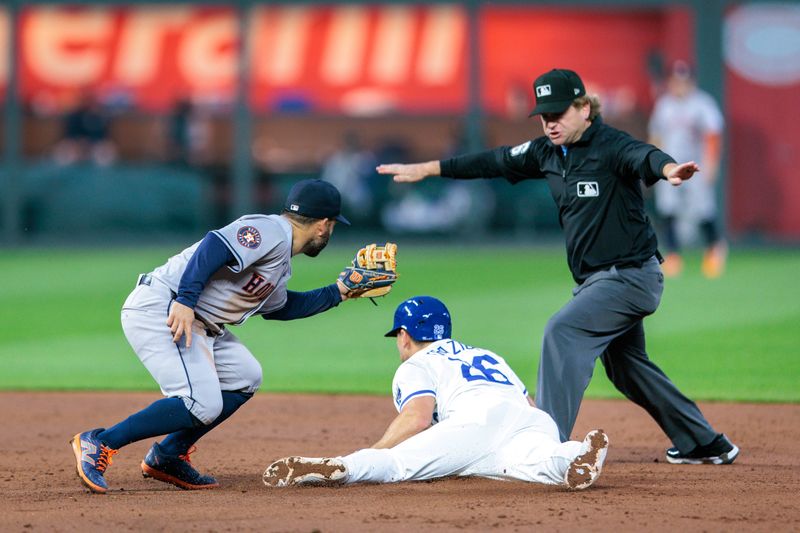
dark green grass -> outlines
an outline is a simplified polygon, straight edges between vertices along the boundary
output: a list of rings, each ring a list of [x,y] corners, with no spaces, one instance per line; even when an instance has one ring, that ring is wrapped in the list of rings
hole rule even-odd
[[[347,302],[325,314],[295,322],[268,322],[256,317],[234,330],[263,364],[266,390],[387,394],[398,361],[393,340],[381,337],[390,327],[394,306],[407,296],[432,293],[446,301],[455,318],[454,337],[504,355],[533,391],[542,331],[549,316],[569,299],[572,285],[561,248],[489,247],[449,248],[400,246],[401,278],[393,292],[375,307],[368,301]],[[126,342],[119,323],[119,310],[138,274],[160,264],[178,249],[4,250],[0,256],[0,389],[66,389],[159,390]],[[683,277],[669,281],[659,311],[645,321],[650,355],[682,390],[696,400],[800,401],[800,292],[795,281],[800,270],[800,251],[733,250],[727,275],[711,282],[699,275],[699,257],[689,256]],[[351,257],[352,249],[333,246],[316,259],[296,257],[290,289],[307,290],[330,282]],[[617,397],[599,363],[587,395],[595,397]]]

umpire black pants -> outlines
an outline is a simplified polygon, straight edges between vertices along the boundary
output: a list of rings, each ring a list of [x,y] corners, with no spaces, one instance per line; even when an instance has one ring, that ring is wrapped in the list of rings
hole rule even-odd
[[[694,402],[684,396],[661,370],[648,358],[645,348],[643,318],[657,310],[663,290],[663,275],[655,256],[639,268],[617,268],[596,272],[573,290],[573,298],[549,320],[544,333],[536,395],[536,406],[553,416],[563,441],[569,440],[585,390],[591,379],[597,357],[601,358],[608,376],[620,392],[647,411],[681,452],[686,453],[713,440],[716,434]]]

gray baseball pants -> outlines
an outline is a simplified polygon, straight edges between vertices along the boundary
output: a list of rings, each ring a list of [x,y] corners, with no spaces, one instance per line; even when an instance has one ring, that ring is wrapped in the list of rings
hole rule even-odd
[[[552,416],[558,426],[561,440],[568,441],[573,428],[583,395],[591,379],[597,357],[602,360],[609,378],[620,392],[647,411],[681,452],[686,453],[713,440],[716,434],[695,403],[682,394],[663,372],[648,358],[645,348],[643,318],[657,310],[663,290],[663,277],[658,260],[654,256],[641,267],[615,268],[596,272],[573,290],[573,298],[549,320],[544,333],[535,404]]]

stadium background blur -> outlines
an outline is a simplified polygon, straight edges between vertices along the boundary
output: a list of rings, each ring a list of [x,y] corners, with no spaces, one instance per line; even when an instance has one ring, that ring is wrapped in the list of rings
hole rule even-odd
[[[720,195],[727,234],[733,242],[800,243],[799,125],[793,110],[800,109],[800,8],[796,3],[650,0],[607,2],[576,0],[563,2],[363,3],[334,4],[318,2],[154,3],[118,2],[6,2],[0,9],[0,88],[4,103],[2,136],[2,238],[5,246],[56,242],[118,244],[163,240],[185,242],[246,212],[276,212],[290,184],[297,179],[320,175],[342,187],[347,214],[357,222],[348,234],[408,235],[487,240],[495,236],[547,238],[559,234],[556,215],[544,183],[529,182],[513,187],[499,180],[457,184],[442,179],[418,188],[398,187],[374,174],[374,163],[432,159],[500,144],[516,144],[541,134],[539,122],[526,117],[532,105],[530,82],[539,73],[553,67],[574,68],[601,98],[606,121],[645,139],[647,118],[671,61],[686,58],[697,66],[698,83],[722,104],[727,123]],[[79,132],[81,123],[96,126]]]

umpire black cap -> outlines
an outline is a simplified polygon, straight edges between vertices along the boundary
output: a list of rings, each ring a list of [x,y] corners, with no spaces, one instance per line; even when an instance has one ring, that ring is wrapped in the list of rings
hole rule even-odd
[[[564,113],[575,99],[586,94],[585,86],[578,74],[571,70],[563,69],[554,69],[536,78],[533,84],[533,88],[536,100],[536,106],[529,116],[547,113]]]
[[[289,212],[316,219],[334,219],[346,225],[351,224],[341,213],[341,196],[337,188],[329,182],[317,179],[306,179],[294,184],[288,194],[284,209]]]

